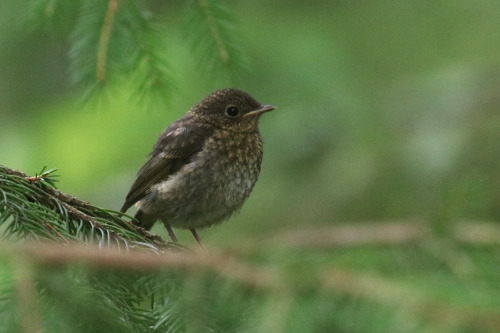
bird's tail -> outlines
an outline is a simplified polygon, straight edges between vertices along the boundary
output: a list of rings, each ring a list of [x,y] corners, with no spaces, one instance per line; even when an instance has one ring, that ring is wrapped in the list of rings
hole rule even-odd
[[[135,219],[138,221],[133,221],[134,223],[135,224],[149,231],[153,226],[157,218],[154,214],[149,214],[140,209],[139,209],[135,215]]]

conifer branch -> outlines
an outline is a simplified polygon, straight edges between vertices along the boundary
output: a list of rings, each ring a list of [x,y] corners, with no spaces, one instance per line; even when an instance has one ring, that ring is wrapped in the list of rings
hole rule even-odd
[[[268,268],[244,263],[233,256],[221,253],[214,250],[210,251],[201,250],[169,252],[168,255],[158,255],[138,249],[124,252],[114,248],[99,248],[95,246],[91,246],[74,244],[70,246],[53,243],[37,243],[30,242],[20,245],[0,246],[0,256],[12,257],[38,264],[54,267],[67,266],[78,263],[83,264],[94,269],[104,269],[111,270],[115,269],[145,271],[156,271],[167,267],[176,268],[187,271],[202,270],[210,270],[227,279],[239,282],[251,287],[275,290],[281,290],[283,285],[277,273]]]
[[[220,31],[220,27],[217,24],[213,14],[210,9],[208,5],[207,0],[199,0],[198,2],[205,16],[205,20],[208,27],[215,41],[219,55],[223,63],[228,63],[230,59],[228,50],[225,44],[222,36]]]
[[[108,0],[108,7],[104,19],[99,40],[99,44],[97,52],[96,71],[96,77],[98,82],[105,82],[107,77],[106,70],[107,58],[109,43],[115,15],[118,8],[118,0]]]
[[[248,62],[244,53],[241,47],[242,43],[241,38],[236,28],[236,23],[232,14],[226,3],[214,0],[198,0],[192,1],[187,14],[186,24],[185,28],[187,39],[192,45],[193,55],[198,64],[201,71],[207,74],[210,74],[219,80],[224,72],[229,74],[229,78],[233,81],[243,72],[247,69]]]
[[[356,303],[355,314],[362,317],[373,315],[373,303],[378,305],[382,317],[385,309],[395,309],[396,313],[411,313],[414,321],[438,328],[444,318],[461,327],[478,327],[483,331],[493,331],[500,323],[491,293],[495,290],[497,261],[494,251],[482,251],[481,246],[497,246],[500,233],[497,225],[482,223],[460,223],[450,237],[451,246],[428,249],[433,232],[426,222],[413,220],[338,226],[313,227],[279,232],[267,239],[251,240],[253,251],[244,253],[241,247],[225,252],[212,248],[202,251],[165,251],[175,247],[139,228],[133,226],[126,215],[102,209],[57,190],[47,181],[53,176],[53,169],[32,177],[20,172],[0,166],[0,224],[7,240],[14,234],[28,242],[1,242],[0,247],[0,262],[7,262],[6,267],[11,267],[13,278],[0,285],[0,314],[4,320],[12,307],[18,313],[18,328],[27,332],[37,331],[53,319],[45,308],[53,302],[59,302],[56,315],[63,319],[66,308],[79,308],[78,312],[70,312],[67,320],[73,324],[83,307],[89,311],[88,317],[99,323],[104,320],[118,328],[131,327],[130,332],[165,331],[182,331],[192,318],[183,311],[181,299],[192,298],[191,308],[199,305],[200,292],[202,297],[228,297],[227,286],[231,285],[247,307],[248,296],[267,295],[271,301],[267,306],[274,311],[270,315],[284,326],[293,308],[304,299],[304,290],[309,290],[331,300]],[[300,257],[308,250],[343,247],[345,258],[349,257],[347,247],[367,247],[373,252],[382,251],[376,258],[389,255],[383,249],[389,250],[392,257],[385,257],[379,266],[356,268],[354,263],[344,263],[334,256],[324,259],[318,267],[305,259],[297,270],[288,262],[281,263],[273,259],[256,262],[254,253],[279,253]],[[454,293],[470,292],[472,299],[462,304],[451,297],[435,297],[422,288],[421,279],[438,286],[446,285]],[[464,274],[449,268],[448,261],[469,254],[482,258],[479,264],[471,261],[473,269]],[[416,284],[408,275],[418,274],[424,270],[433,276],[419,278]],[[474,300],[480,296],[492,304],[477,308]],[[55,287],[50,272],[57,274],[57,283],[67,283],[65,288]],[[110,309],[112,316],[94,311],[95,307]],[[367,252],[362,252],[358,258],[362,264],[367,262]],[[117,241],[116,245],[125,244],[127,251],[116,247],[110,240]],[[403,274],[397,274],[393,269],[403,265]],[[196,308],[205,315],[213,314],[203,308]],[[419,270],[412,271],[414,258]],[[436,251],[445,252],[445,256],[435,255]],[[478,281],[482,289],[474,291]],[[233,322],[239,323],[240,315]]]
[[[174,42],[168,39],[167,29],[186,32],[180,42],[192,46],[191,58],[198,66],[197,70],[227,83],[228,79],[233,85],[248,66],[248,60],[243,48],[233,13],[226,2],[219,0],[198,0],[186,1],[186,11],[182,13],[185,18],[179,22],[185,22],[186,26],[178,27],[164,24],[161,20],[162,14],[148,9],[148,2],[144,1],[97,0],[71,1],[38,0],[32,1],[27,21],[33,29],[42,30],[69,38],[70,43],[69,56],[69,78],[72,83],[80,85],[84,90],[81,94],[83,101],[106,102],[110,92],[117,92],[125,90],[132,101],[144,110],[166,106],[177,86],[175,68],[170,66],[170,59],[179,48],[168,45]]]
[[[286,271],[274,268],[265,264],[249,264],[241,257],[223,253],[214,249],[177,252],[170,252],[166,255],[159,255],[139,250],[132,250],[127,253],[111,248],[100,248],[75,244],[70,246],[53,243],[27,243],[0,247],[0,256],[22,263],[46,267],[70,267],[76,264],[83,265],[93,271],[117,271],[151,273],[157,273],[166,269],[179,271],[198,277],[200,272],[207,271],[214,273],[225,281],[235,282],[241,286],[267,292],[280,297],[293,296],[295,291],[300,290],[301,285],[290,284],[290,278]],[[428,297],[425,291],[414,288],[403,281],[372,272],[361,272],[336,267],[309,273],[317,284],[316,288],[323,294],[340,294],[360,300],[370,300],[385,306],[398,308],[411,313],[417,313],[433,322],[440,322],[443,317],[461,325],[479,327],[485,330],[499,325],[499,310],[475,309],[472,305],[457,304],[451,300],[438,301]],[[22,274],[17,283],[32,283],[30,272],[18,271]],[[23,293],[23,306],[27,307],[33,296],[28,293]],[[33,291],[28,285],[26,289]]]
[[[100,245],[110,246],[114,243],[119,246],[148,248],[156,252],[160,252],[164,249],[178,246],[169,243],[143,229],[132,224],[125,214],[100,208],[57,190],[49,185],[45,178],[51,175],[43,171],[40,176],[30,177],[21,172],[4,167],[0,165],[0,224],[8,222],[8,229],[13,234],[28,234],[38,239],[55,239],[67,243],[84,240],[90,241],[94,239],[98,240]]]

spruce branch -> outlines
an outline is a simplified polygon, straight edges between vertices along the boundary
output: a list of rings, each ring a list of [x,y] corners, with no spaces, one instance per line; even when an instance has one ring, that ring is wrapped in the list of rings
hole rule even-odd
[[[135,55],[132,59],[129,86],[132,91],[137,93],[130,96],[136,104],[144,106],[147,109],[167,104],[175,85],[171,78],[172,69],[169,65],[167,49],[169,49],[162,34],[165,27],[151,19],[151,13],[132,3],[128,11],[131,16],[130,21],[134,25],[129,28],[134,44]]]
[[[167,268],[175,268],[190,272],[197,271],[209,270],[229,280],[238,282],[250,287],[275,290],[281,290],[283,285],[281,278],[277,272],[270,268],[246,263],[235,257],[216,250],[207,251],[201,250],[171,252],[166,255],[158,255],[142,249],[130,249],[127,253],[115,248],[103,248],[78,244],[68,246],[55,243],[30,243],[0,247],[0,256],[11,257],[18,257],[36,264],[51,267],[65,267],[76,263],[83,264],[93,269],[118,270],[130,270],[146,272],[153,272]]]
[[[157,298],[151,310],[157,315],[150,317],[159,325],[164,320],[175,321],[176,317],[171,315],[172,303],[164,304],[169,295],[162,299],[159,287],[169,287],[161,282],[161,272],[177,272],[194,277],[204,276],[203,272],[211,272],[224,281],[229,281],[249,290],[267,293],[284,301],[294,303],[296,297],[300,297],[300,290],[307,287],[309,282],[300,280],[292,284],[287,270],[279,269],[268,263],[249,264],[243,257],[225,253],[215,249],[178,252],[160,255],[138,249],[130,250],[127,254],[114,248],[102,248],[74,244],[69,246],[53,243],[28,243],[22,244],[12,244],[0,246],[0,257],[37,266],[48,267],[55,269],[82,265],[94,272],[101,272],[98,280],[90,280],[100,293],[109,294],[109,300],[113,301],[133,318],[140,316],[140,305],[145,294],[156,294]],[[315,271],[309,272],[316,290],[324,296],[342,295],[358,302],[371,302],[403,312],[413,313],[427,320],[439,324],[445,318],[464,327],[478,327],[485,331],[490,331],[500,323],[498,310],[490,307],[476,308],[471,304],[460,304],[451,299],[440,299],[413,285],[410,280],[376,272],[325,266]],[[128,274],[110,275],[110,282],[104,277],[102,272],[126,272]],[[466,285],[459,287],[467,289],[466,279],[457,283]],[[128,299],[136,305],[121,303],[124,299]],[[26,303],[33,295],[22,295]],[[132,288],[129,279],[135,282]],[[370,304],[369,311],[374,311]],[[160,307],[166,304],[167,309]]]
[[[100,51],[105,47],[99,48],[105,14],[107,8],[104,1],[89,0],[82,3],[78,6],[79,12],[74,28],[70,30],[70,40],[71,44],[69,52],[70,64],[70,78],[73,83],[85,86],[87,91],[87,95],[91,95],[92,90],[96,88],[97,67],[97,60],[98,54],[104,55],[110,57],[111,38],[106,41],[106,52]],[[107,59],[100,59],[101,63],[105,63],[106,75],[109,79],[110,63]],[[105,40],[101,38],[103,45]],[[111,26],[109,28],[111,33]]]
[[[248,69],[248,60],[242,48],[242,39],[236,28],[237,26],[235,18],[227,4],[221,1],[211,0],[197,0],[189,2],[189,6],[186,15],[185,28],[187,40],[190,41],[193,55],[199,66],[201,72],[219,78],[221,73],[229,73],[230,77],[233,81],[237,80],[240,75]]]
[[[331,303],[344,315],[328,320],[341,326],[346,315],[363,319],[358,331],[366,331],[378,324],[384,328],[401,327],[396,317],[403,317],[412,325],[420,325],[435,331],[444,324],[459,329],[473,327],[482,332],[495,332],[500,323],[497,297],[499,228],[496,224],[476,221],[462,221],[452,228],[447,242],[437,239],[429,223],[414,219],[303,228],[289,228],[267,237],[249,240],[253,250],[246,252],[244,244],[229,251],[209,247],[204,251],[165,251],[173,246],[131,224],[130,217],[120,213],[100,208],[55,189],[49,180],[53,180],[55,170],[44,168],[33,177],[0,165],[0,228],[6,240],[0,246],[0,297],[0,331],[37,331],[66,321],[73,332],[104,331],[137,332],[179,332],[194,327],[217,331],[217,319],[230,317],[228,326],[240,328],[252,321],[262,328],[272,327],[285,329],[297,310],[307,313],[311,303],[321,311],[322,304],[328,304],[326,315],[331,316]],[[473,269],[464,273],[452,268],[466,254]],[[300,319],[313,325],[320,325],[326,317]],[[259,312],[265,314],[255,320],[251,316]],[[321,260],[315,260],[317,251],[321,251]],[[269,253],[265,260],[255,259]],[[9,242],[17,239],[28,240],[23,242]],[[221,302],[199,302],[215,299]],[[328,256],[323,251],[334,250]],[[83,324],[81,317],[89,318]],[[287,261],[284,257],[300,261]]]
[[[118,93],[126,93],[136,105],[145,109],[161,107],[167,105],[176,86],[175,77],[175,68],[169,65],[173,47],[167,43],[167,30],[184,31],[182,42],[192,47],[192,58],[196,63],[199,71],[209,80],[214,79],[226,81],[226,77],[234,84],[248,67],[248,60],[242,46],[242,39],[238,31],[234,13],[223,0],[194,0],[187,2],[186,10],[182,13],[184,25],[176,28],[171,22],[161,22],[162,13],[148,9],[149,3],[143,0],[126,1],[114,0],[57,1],[51,0],[29,0],[29,13],[27,21],[31,30],[45,30],[69,40],[69,78],[72,83],[83,88],[82,99],[86,102],[106,102]]]
[[[32,30],[41,30],[57,36],[66,37],[71,30],[73,29],[75,21],[78,15],[78,10],[82,0],[65,1],[55,0],[32,0],[27,2],[28,8],[27,14],[24,20],[25,25]]]
[[[217,20],[214,16],[214,12],[210,6],[207,0],[198,0],[198,3],[201,8],[203,13],[205,17],[205,21],[216,44],[219,56],[222,62],[226,64],[228,63],[230,59],[228,49],[221,33],[221,26],[217,24]]]
[[[107,10],[105,14],[98,45],[96,65],[96,78],[98,82],[105,82],[107,77],[106,72],[106,67],[109,44],[111,36],[111,32],[115,15],[118,8],[118,0],[109,0]]]
[[[38,176],[38,174],[33,177],[27,177],[26,179],[32,183],[45,182],[51,186],[55,188],[55,184],[58,180],[54,178],[59,177],[59,175],[55,174],[56,168],[51,168],[53,169],[46,170],[46,165],[42,170]]]
[[[52,183],[48,182],[54,170],[43,170],[38,176],[30,177],[23,173],[0,165],[0,224],[7,224],[5,237],[45,239],[57,240],[64,243],[97,241],[101,247],[114,245],[127,248],[134,247],[147,248],[156,252],[161,252],[166,248],[173,248],[172,244],[166,242],[145,230],[132,224],[130,218],[125,214],[97,207],[55,189]]]

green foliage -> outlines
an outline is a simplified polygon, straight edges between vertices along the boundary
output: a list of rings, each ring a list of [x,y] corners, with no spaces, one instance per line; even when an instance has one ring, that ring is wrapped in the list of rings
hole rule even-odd
[[[143,0],[109,1],[94,0],[79,1],[32,0],[30,4],[30,15],[27,21],[31,27],[48,31],[58,36],[68,35],[70,43],[69,57],[70,61],[69,71],[71,82],[85,88],[83,96],[104,101],[116,93],[116,86],[124,82],[129,82],[128,91],[133,102],[145,109],[165,106],[169,100],[175,85],[173,69],[169,64],[169,46],[164,37],[164,32],[168,29],[181,29],[170,24],[162,24],[162,11],[148,9],[148,2]],[[222,1],[205,0],[187,2],[184,9],[185,20],[183,37],[191,48],[190,53],[203,76],[211,73],[213,78],[226,72],[233,83],[239,78],[248,61],[240,42],[232,12]]]
[[[431,5],[412,1],[314,1],[120,1],[3,0],[0,15],[0,98],[0,156],[3,164],[29,171],[33,178],[2,167],[0,182],[0,332],[152,332],[497,332],[500,325],[500,229],[500,173],[499,62],[500,44],[493,41],[500,27],[498,2],[473,3],[438,0]],[[252,196],[239,215],[219,227],[201,232],[207,251],[167,250],[163,240],[132,227],[128,216],[89,204],[53,189],[53,172],[38,169],[45,164],[57,166],[63,176],[57,187],[105,207],[119,207],[132,180],[159,131],[210,90],[227,83],[227,78],[264,102],[278,105],[280,109],[262,121],[261,130],[266,143],[262,175]],[[104,96],[110,102],[102,113],[73,101],[82,96]],[[176,88],[173,112],[138,114],[137,106],[164,106]],[[64,81],[68,65],[71,81],[85,90],[68,97]],[[15,23],[27,16],[32,35],[17,31]],[[248,64],[246,54],[251,55],[252,73],[238,81]],[[112,3],[118,4],[110,25],[105,23]],[[166,234],[159,225],[153,233]],[[248,38],[243,44],[239,30]]]
[[[8,169],[0,165],[0,225],[4,230],[5,237],[13,239],[31,239],[50,240],[67,243],[86,241],[87,242],[97,242],[99,246],[138,247],[146,247],[154,251],[159,252],[158,245],[165,246],[163,242],[146,232],[138,233],[135,227],[128,221],[123,220],[124,214],[96,207],[54,189],[54,169],[45,171],[45,166],[38,176],[29,177],[19,172]]]
[[[29,2],[29,9],[26,22],[32,29],[46,32],[57,36],[66,37],[70,31],[74,28],[74,24],[78,15],[79,6],[83,3],[79,0],[69,1],[45,0],[33,0]]]
[[[201,75],[206,77],[207,80],[216,80],[227,68],[230,79],[235,83],[237,78],[248,68],[248,60],[244,52],[240,38],[237,33],[236,25],[236,21],[233,14],[226,3],[222,1],[212,0],[190,0],[187,8],[184,29],[186,38],[191,44],[192,52],[197,58],[197,64]]]
[[[484,245],[477,242],[492,231],[480,225],[457,225],[449,239],[442,239],[423,223],[415,221],[320,230],[293,230],[246,249],[242,247],[229,252],[180,250],[139,228],[135,228],[123,214],[96,207],[55,190],[50,182],[54,170],[43,171],[37,176],[29,177],[19,172],[0,167],[0,227],[4,240],[0,248],[0,332],[34,331],[119,332],[307,332],[330,331],[363,332],[453,332],[458,331],[495,332],[500,312],[497,278],[500,274],[498,242]],[[480,238],[467,238],[470,233]]]

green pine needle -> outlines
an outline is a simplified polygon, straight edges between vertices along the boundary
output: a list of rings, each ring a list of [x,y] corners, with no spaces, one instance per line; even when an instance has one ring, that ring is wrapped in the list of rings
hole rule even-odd
[[[242,48],[242,41],[237,29],[237,25],[234,14],[225,2],[213,0],[195,0],[188,3],[184,28],[186,39],[190,42],[193,56],[202,72],[212,78],[218,78],[222,74],[227,73],[233,82],[238,80],[241,75],[248,69],[248,60],[245,53]]]

